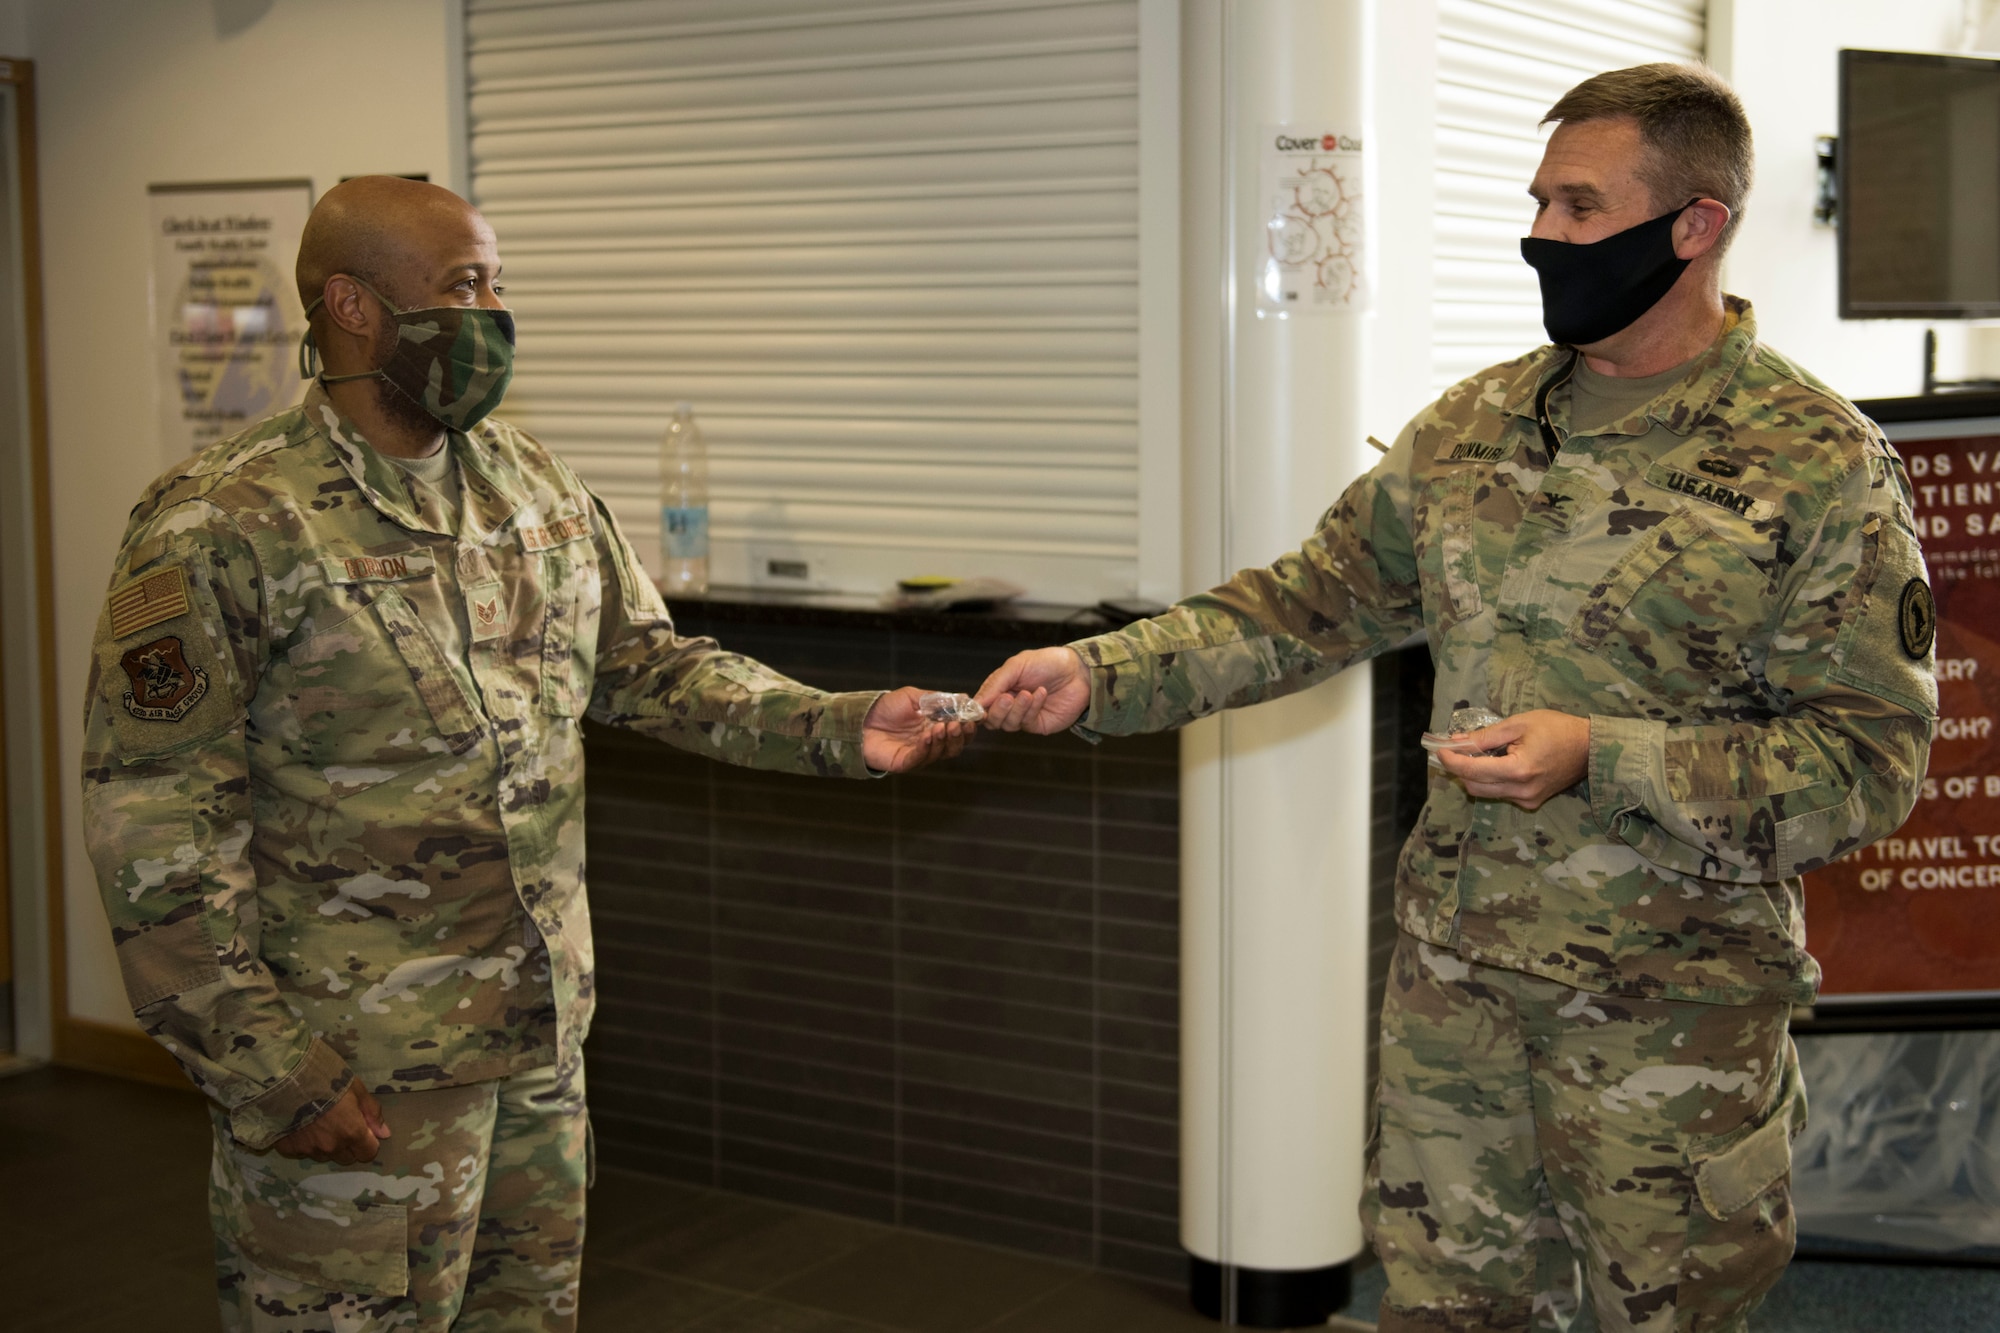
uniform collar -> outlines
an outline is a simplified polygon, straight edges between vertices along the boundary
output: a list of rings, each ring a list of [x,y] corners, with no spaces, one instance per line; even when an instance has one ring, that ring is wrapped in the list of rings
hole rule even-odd
[[[1689,364],[1686,373],[1638,413],[1595,434],[1643,434],[1655,423],[1683,437],[1709,416],[1756,347],[1756,328],[1751,304],[1742,298],[1724,295],[1725,321],[1717,340]],[[1546,346],[1524,359],[1520,372],[1503,399],[1503,413],[1535,420],[1537,396],[1544,382],[1567,373],[1573,353],[1568,347]]]
[[[449,536],[423,517],[410,495],[408,474],[368,443],[359,428],[336,408],[321,381],[314,380],[300,406],[308,425],[329,442],[338,460],[371,505],[387,519],[407,529]],[[496,430],[490,421],[477,426],[472,434],[447,430],[447,443],[460,465],[462,509],[460,540],[468,544],[486,544],[530,499],[495,459]]]

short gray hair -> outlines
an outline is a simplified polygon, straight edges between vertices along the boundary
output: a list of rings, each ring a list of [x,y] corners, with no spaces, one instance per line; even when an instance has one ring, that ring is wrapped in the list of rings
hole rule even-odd
[[[1651,195],[1656,209],[1667,209],[1699,197],[1713,198],[1728,207],[1732,216],[1720,239],[1724,248],[1734,236],[1745,209],[1753,175],[1752,131],[1740,100],[1724,79],[1703,64],[1662,62],[1611,71],[1589,78],[1563,95],[1541,120],[1541,125],[1624,118],[1635,120],[1648,154],[1637,173]]]

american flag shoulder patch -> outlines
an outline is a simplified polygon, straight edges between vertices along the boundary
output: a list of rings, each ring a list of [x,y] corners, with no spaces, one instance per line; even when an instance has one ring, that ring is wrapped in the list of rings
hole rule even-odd
[[[109,599],[110,630],[112,639],[120,639],[187,612],[190,606],[184,570],[177,565],[135,578],[113,589]]]

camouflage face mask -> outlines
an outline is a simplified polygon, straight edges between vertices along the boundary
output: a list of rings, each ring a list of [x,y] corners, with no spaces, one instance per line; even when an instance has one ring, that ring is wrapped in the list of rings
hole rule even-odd
[[[322,378],[327,385],[378,376],[451,430],[469,431],[499,404],[511,379],[515,339],[513,314],[510,310],[449,306],[404,311],[398,308],[360,278],[353,279],[394,317],[398,335],[386,363],[376,370]],[[311,379],[318,373],[318,352],[309,328],[300,346],[300,377]],[[323,302],[321,297],[306,308],[307,318]]]

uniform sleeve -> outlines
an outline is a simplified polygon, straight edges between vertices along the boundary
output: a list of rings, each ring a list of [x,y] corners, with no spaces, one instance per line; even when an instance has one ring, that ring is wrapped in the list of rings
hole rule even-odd
[[[1792,592],[1764,674],[1782,714],[1775,719],[1688,727],[1632,717],[1593,717],[1588,787],[1594,812],[1605,829],[1659,865],[1708,878],[1769,882],[1813,870],[1894,831],[1909,815],[1925,771],[1938,705],[1933,669],[1935,613],[1913,520],[1910,487],[1899,462],[1881,447],[1848,476],[1791,582]]]
[[[1092,700],[1077,730],[1087,737],[1173,728],[1222,709],[1259,702],[1310,687],[1349,665],[1394,647],[1424,626],[1411,526],[1409,475],[1414,431],[1411,427],[1371,472],[1354,482],[1322,518],[1316,533],[1300,548],[1264,568],[1247,569],[1214,590],[1185,599],[1165,615],[1071,645],[1083,658],[1091,674]]]
[[[244,725],[265,652],[255,554],[227,516],[200,501],[173,506],[129,535],[98,627],[87,704],[83,783],[85,833],[130,1003],[143,1029],[170,1052],[200,1089],[229,1112],[235,1137],[258,1150],[316,1118],[337,1100],[353,1077],[345,1062],[285,1005],[260,955],[256,879],[249,855],[254,825]]]
[[[598,521],[598,554],[603,586],[597,665],[589,714],[596,720],[643,734],[684,749],[738,765],[823,776],[872,777],[862,757],[862,725],[880,692],[829,693],[808,687],[741,655],[725,651],[711,638],[678,636],[663,601],[606,506],[593,495]]]

